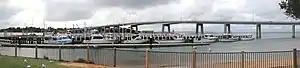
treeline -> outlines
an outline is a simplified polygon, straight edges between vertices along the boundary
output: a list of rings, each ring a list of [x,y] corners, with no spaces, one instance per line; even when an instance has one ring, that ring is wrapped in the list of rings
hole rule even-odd
[[[23,28],[19,27],[8,27],[10,28],[0,29],[0,32],[6,32],[4,31],[9,32],[44,32],[42,31],[51,32],[58,32],[63,31],[70,30],[70,32],[75,33],[83,33],[84,31],[84,29],[82,28],[56,28],[48,27],[47,29],[34,27],[27,27]],[[114,32],[118,33],[116,32],[121,32],[125,31],[127,33],[131,32],[133,33],[137,33],[137,31],[133,30],[129,31],[131,30],[127,28],[106,28],[108,29],[100,28],[90,28],[86,29],[89,31],[90,30],[96,29],[100,32]]]
[[[10,28],[0,29],[0,32],[6,32],[4,31],[9,32],[44,32],[42,31],[52,32],[58,30],[64,30],[67,28],[55,28],[57,29],[50,27],[46,28],[48,29],[33,27],[27,27],[23,28],[19,27],[8,27]]]

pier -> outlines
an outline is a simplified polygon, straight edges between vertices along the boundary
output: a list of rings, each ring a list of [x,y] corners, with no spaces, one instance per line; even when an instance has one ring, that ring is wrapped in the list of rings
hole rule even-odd
[[[64,48],[85,48],[89,47],[104,48],[116,48],[114,47],[121,48],[147,48],[152,47],[150,48],[154,47],[152,48],[159,47],[172,47],[189,46],[201,46],[210,45],[207,43],[180,43],[164,44],[63,44],[65,45],[61,44],[17,44],[5,43],[1,43],[1,46],[6,47],[16,47],[33,48],[37,47],[40,48],[61,48],[59,47]]]

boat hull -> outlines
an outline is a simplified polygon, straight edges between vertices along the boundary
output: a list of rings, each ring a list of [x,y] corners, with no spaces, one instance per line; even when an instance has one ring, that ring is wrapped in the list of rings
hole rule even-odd
[[[100,40],[96,39],[98,40],[94,39],[92,40],[87,40],[83,41],[83,43],[88,44],[113,44],[114,42],[114,40],[110,40],[98,39]]]
[[[216,40],[204,39],[200,39],[202,40],[194,40],[194,43],[212,43],[216,42]]]
[[[222,42],[235,42],[239,40],[231,39],[220,39],[217,41]]]
[[[145,43],[149,41],[147,40],[126,40],[121,43],[128,44],[136,44]]]
[[[173,43],[184,43],[186,41],[182,40],[158,40],[156,41],[160,44]]]

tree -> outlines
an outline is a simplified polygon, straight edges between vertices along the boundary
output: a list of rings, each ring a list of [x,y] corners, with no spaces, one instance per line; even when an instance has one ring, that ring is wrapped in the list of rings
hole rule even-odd
[[[279,3],[280,9],[282,9],[283,10],[285,15],[287,15],[287,16],[292,18],[296,20],[299,19],[300,19],[300,4],[299,0],[283,0]]]

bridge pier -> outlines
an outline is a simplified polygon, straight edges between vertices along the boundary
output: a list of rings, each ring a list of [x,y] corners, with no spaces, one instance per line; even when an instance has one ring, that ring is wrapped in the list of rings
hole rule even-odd
[[[199,27],[200,25],[201,31],[200,29],[202,36],[204,33],[203,24],[196,24],[196,32],[197,36],[199,33]]]
[[[257,24],[256,27],[256,39],[261,39],[261,24]]]
[[[230,24],[225,24],[224,27],[224,33],[231,33],[231,29]]]
[[[162,31],[164,34],[165,30],[165,26],[167,26],[168,30],[167,28],[169,34],[171,32],[170,28],[170,24],[163,24],[162,27]]]
[[[131,25],[131,27],[130,25],[131,31],[134,27],[137,32],[138,30],[138,25]]]
[[[107,28],[109,33],[110,31],[110,27],[104,27],[104,33],[106,33]]]
[[[295,35],[296,31],[295,24],[292,24],[292,38],[295,38],[296,33]]]

